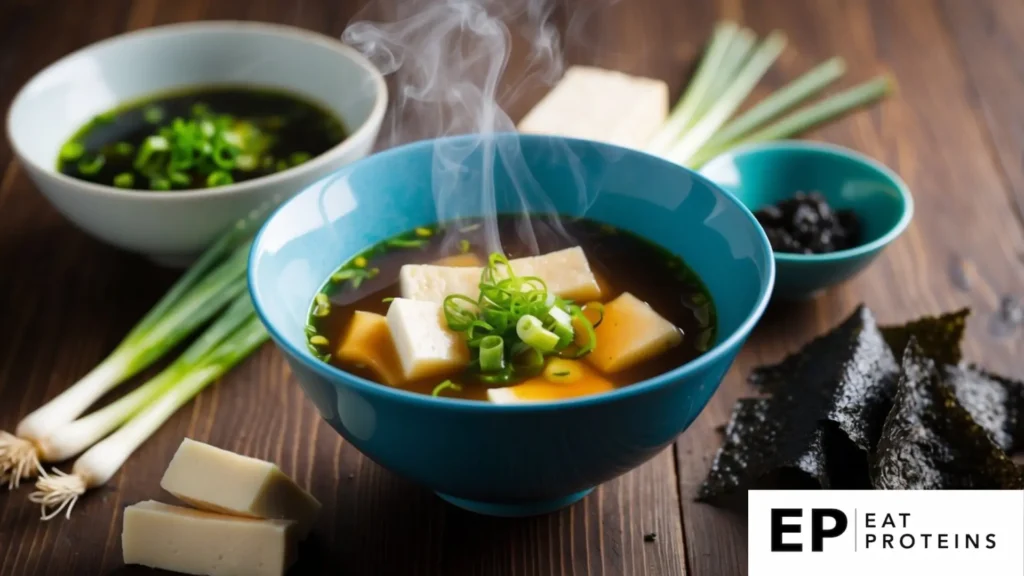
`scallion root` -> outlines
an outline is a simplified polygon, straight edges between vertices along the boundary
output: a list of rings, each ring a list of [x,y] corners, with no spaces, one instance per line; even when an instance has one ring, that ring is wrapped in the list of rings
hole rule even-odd
[[[72,511],[79,498],[86,490],[86,481],[76,473],[68,474],[57,469],[53,469],[54,475],[49,475],[40,469],[41,474],[35,485],[37,490],[29,495],[29,500],[34,503],[40,504],[42,508],[41,517],[44,521],[50,520],[65,510],[65,517],[69,519]]]
[[[31,477],[42,470],[36,445],[30,441],[18,437],[6,432],[0,432],[0,484],[6,483],[9,490],[18,488],[22,479]]]

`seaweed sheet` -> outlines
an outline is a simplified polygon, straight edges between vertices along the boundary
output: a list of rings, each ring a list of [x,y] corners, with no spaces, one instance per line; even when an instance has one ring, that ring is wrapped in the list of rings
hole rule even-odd
[[[1024,489],[1024,481],[1019,470],[1006,454],[994,443],[985,429],[976,423],[967,410],[958,401],[952,387],[945,382],[943,373],[932,360],[924,356],[912,337],[903,355],[902,371],[893,408],[886,419],[881,438],[871,465],[872,486],[881,489]]]
[[[909,341],[913,337],[923,354],[940,364],[953,365],[959,364],[962,358],[961,347],[967,320],[970,313],[968,307],[938,316],[926,316],[899,326],[887,326],[880,328],[884,338],[899,361]]]
[[[944,366],[943,371],[944,380],[952,387],[959,402],[971,415],[976,423],[986,430],[993,442],[1003,450],[1012,453],[1024,448],[1024,383],[1015,381],[992,374],[973,366]]]
[[[750,488],[769,488],[779,486],[812,488],[828,484],[823,456],[821,432],[815,420],[784,418],[784,412],[790,408],[770,398],[745,398],[737,401],[725,430],[723,445],[716,456],[710,472],[698,492],[698,499],[743,505],[742,502],[729,502],[730,497]]]
[[[862,304],[835,329],[816,339],[778,364],[755,369],[749,379],[750,383],[773,395],[773,398],[789,397],[797,413],[782,415],[794,418],[812,418],[832,421],[860,449],[867,452],[873,448],[880,435],[882,422],[891,405],[898,364],[893,353],[885,341],[870,310]],[[799,405],[806,396],[818,399],[814,404],[822,408],[811,415]]]
[[[770,396],[738,400],[725,431],[725,439],[697,496],[701,500],[724,503],[749,489],[817,487],[826,488],[871,488],[873,474],[881,479],[879,465],[887,461],[876,452],[887,425],[890,435],[900,429],[899,417],[891,415],[898,387],[907,387],[901,364],[908,342],[915,341],[915,358],[930,357],[940,367],[939,378],[962,405],[956,413],[968,413],[967,422],[977,425],[951,429],[949,443],[980,442],[977,438],[959,436],[963,431],[982,429],[998,449],[992,454],[990,445],[981,452],[1004,465],[1007,456],[998,451],[1024,448],[1024,384],[961,365],[961,345],[969,309],[919,318],[903,325],[878,327],[871,312],[862,305],[839,326],[814,340],[778,364],[756,368],[748,378],[751,384]],[[971,476],[961,477],[953,468],[942,481],[954,486],[960,481],[971,483]],[[895,436],[887,437],[887,455],[893,455]],[[896,471],[891,462],[886,471]],[[914,415],[905,409],[900,415]]]
[[[775,487],[797,478],[796,485],[823,487],[868,487],[867,455],[880,433],[885,414],[891,403],[892,387],[898,367],[869,310],[861,305],[841,324],[776,365],[756,369],[750,381],[771,395],[766,398],[744,399],[737,402],[725,432],[726,438],[698,495],[701,500],[727,500],[729,494],[755,488]]]

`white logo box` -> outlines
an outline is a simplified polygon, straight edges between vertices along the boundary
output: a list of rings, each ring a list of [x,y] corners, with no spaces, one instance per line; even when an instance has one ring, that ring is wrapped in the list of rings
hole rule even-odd
[[[1024,576],[1024,491],[751,491],[748,496],[749,510],[748,526],[749,576],[885,576],[889,575],[930,576]],[[773,516],[777,550],[773,551]],[[815,540],[820,544],[820,551],[813,551]],[[840,534],[840,528],[844,517],[847,525]]]

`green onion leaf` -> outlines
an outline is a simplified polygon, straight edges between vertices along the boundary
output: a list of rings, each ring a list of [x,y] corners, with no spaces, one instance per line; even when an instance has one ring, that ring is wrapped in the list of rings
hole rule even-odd
[[[221,171],[213,171],[207,178],[206,183],[207,187],[215,187],[233,184],[233,179],[229,172]]]
[[[386,245],[393,248],[416,248],[425,246],[428,242],[426,240],[418,239],[393,239],[386,241]]]
[[[78,162],[77,167],[79,172],[86,175],[92,175],[96,174],[101,170],[105,163],[105,156],[101,154],[98,154],[90,158],[84,158]]]
[[[129,156],[133,154],[135,150],[134,145],[129,142],[118,142],[113,145],[113,153],[119,156]]]
[[[289,156],[289,161],[293,167],[304,163],[310,160],[312,156],[306,152],[295,152]]]
[[[461,254],[465,254],[470,252],[471,246],[470,242],[466,239],[462,239],[459,243]]]
[[[129,172],[125,172],[116,175],[113,180],[114,187],[129,189],[133,187],[134,183],[134,175]]]
[[[544,328],[541,322],[537,317],[528,314],[520,317],[516,325],[516,330],[517,334],[522,341],[528,345],[542,352],[554,351],[559,342],[559,337],[554,333]]]
[[[72,140],[64,144],[60,149],[59,156],[61,160],[69,161],[73,161],[77,160],[83,156],[86,150],[84,145],[77,141]]]
[[[445,380],[433,389],[431,395],[435,397],[439,397],[442,392],[446,390],[452,390],[456,392],[461,392],[463,388],[459,385],[454,383],[450,380]]]
[[[165,115],[163,109],[155,105],[151,105],[146,107],[143,111],[144,120],[148,123],[153,124],[158,124],[163,120]]]
[[[504,359],[504,340],[499,336],[491,335],[483,338],[480,343],[479,362],[480,360],[480,369],[485,372],[495,372],[504,369],[505,364]]]

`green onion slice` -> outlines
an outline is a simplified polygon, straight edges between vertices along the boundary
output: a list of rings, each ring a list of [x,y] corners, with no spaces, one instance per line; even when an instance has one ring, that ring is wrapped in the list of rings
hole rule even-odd
[[[485,372],[495,372],[504,369],[505,364],[504,357],[504,341],[500,336],[490,335],[481,339],[479,356],[480,364],[480,369]]]

